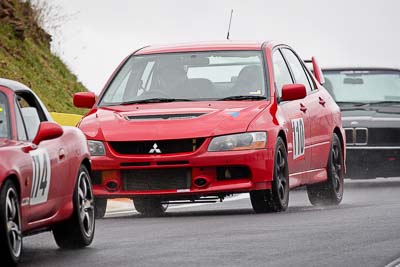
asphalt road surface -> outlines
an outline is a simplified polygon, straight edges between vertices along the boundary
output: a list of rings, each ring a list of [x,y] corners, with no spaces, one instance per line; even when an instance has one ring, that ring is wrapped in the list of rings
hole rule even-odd
[[[395,263],[400,256],[400,179],[380,179],[368,181],[347,181],[344,200],[340,206],[323,208],[310,206],[304,190],[291,191],[289,208],[287,212],[276,214],[254,214],[247,195],[236,196],[223,203],[194,206],[172,207],[163,218],[144,218],[133,212],[108,214],[107,218],[97,221],[95,241],[88,249],[72,251],[63,251],[58,249],[50,233],[45,233],[24,239],[24,249],[21,266],[115,266],[281,266],[400,266]]]

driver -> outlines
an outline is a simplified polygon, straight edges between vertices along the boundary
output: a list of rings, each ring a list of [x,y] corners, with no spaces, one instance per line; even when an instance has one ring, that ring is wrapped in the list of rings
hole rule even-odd
[[[179,95],[182,95],[183,91],[187,85],[188,80],[187,73],[184,66],[180,62],[176,61],[168,60],[170,61],[160,62],[158,66],[158,71],[157,75],[159,88],[161,90],[170,97],[175,97]]]

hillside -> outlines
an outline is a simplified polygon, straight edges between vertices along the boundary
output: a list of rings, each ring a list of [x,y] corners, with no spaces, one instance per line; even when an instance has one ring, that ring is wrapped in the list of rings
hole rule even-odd
[[[53,54],[50,49],[51,36],[42,29],[38,24],[36,20],[37,11],[33,9],[29,1],[13,0],[0,0],[0,77],[16,80],[25,84],[34,90],[39,96],[50,111],[68,113],[82,114],[83,110],[75,108],[72,103],[72,97],[73,93],[87,90],[77,79],[59,57]]]

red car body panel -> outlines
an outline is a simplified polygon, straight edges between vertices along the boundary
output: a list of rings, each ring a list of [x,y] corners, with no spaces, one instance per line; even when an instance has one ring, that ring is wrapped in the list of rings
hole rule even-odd
[[[198,44],[152,47],[146,47],[133,53],[137,55],[198,51],[237,50],[254,50],[263,51],[265,70],[270,91],[268,98],[263,101],[210,101],[145,104],[136,104],[120,106],[94,106],[78,125],[88,138],[105,142],[106,156],[92,156],[93,170],[99,174],[99,181],[93,185],[95,196],[109,198],[118,197],[151,196],[199,196],[225,194],[271,188],[273,177],[274,151],[278,136],[284,137],[288,153],[290,180],[290,187],[321,182],[327,180],[327,165],[332,135],[335,131],[341,140],[344,148],[345,144],[339,108],[330,96],[311,74],[317,88],[308,94],[306,98],[292,101],[280,105],[275,94],[275,87],[272,52],[281,45],[270,42],[245,43],[223,42]],[[120,171],[134,170],[169,169],[167,168],[190,168],[192,172],[192,181],[199,176],[206,177],[211,183],[202,189],[192,185],[189,190],[162,190],[140,191],[124,190]],[[194,152],[186,153],[166,154],[122,155],[113,150],[109,143],[115,141],[154,141],[186,138],[206,138],[205,142]],[[208,146],[214,136],[255,131],[266,131],[268,135],[266,149],[222,152],[207,152]],[[306,131],[304,155],[294,159],[293,152],[293,131],[291,121],[303,117]],[[129,121],[126,116],[166,114],[175,113],[205,113],[207,114],[188,120]],[[216,180],[216,168],[222,166],[247,166],[251,171],[250,177],[226,181]],[[118,183],[117,190],[110,190],[105,185],[110,181]],[[100,99],[115,75],[128,57],[113,74],[100,95]],[[230,116],[231,112],[237,112],[238,116]],[[305,107],[306,111],[301,111]]]
[[[2,79],[0,81],[0,92],[6,95],[10,114],[11,138],[0,138],[0,153],[1,157],[0,166],[0,186],[8,179],[12,179],[19,191],[22,228],[23,234],[29,234],[30,232],[47,228],[56,223],[67,219],[72,215],[73,207],[73,194],[80,165],[83,163],[90,169],[89,153],[87,145],[86,139],[82,132],[74,127],[63,127],[63,134],[57,138],[40,142],[37,146],[30,141],[18,140],[16,117],[16,94],[23,92],[32,94],[36,99],[46,115],[46,120],[51,121],[51,118],[43,105],[30,89],[18,83]],[[33,205],[31,195],[33,184],[33,158],[31,154],[37,151],[46,151],[49,157],[51,175],[48,190],[47,200]]]

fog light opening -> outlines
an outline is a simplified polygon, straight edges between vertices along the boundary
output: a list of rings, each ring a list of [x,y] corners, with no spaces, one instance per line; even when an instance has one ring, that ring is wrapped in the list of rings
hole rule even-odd
[[[199,177],[195,178],[193,183],[194,183],[195,186],[200,188],[203,187],[207,186],[209,184],[209,180],[207,178],[203,177]]]
[[[116,181],[108,181],[105,186],[108,191],[113,192],[117,191],[119,188],[119,183]]]

